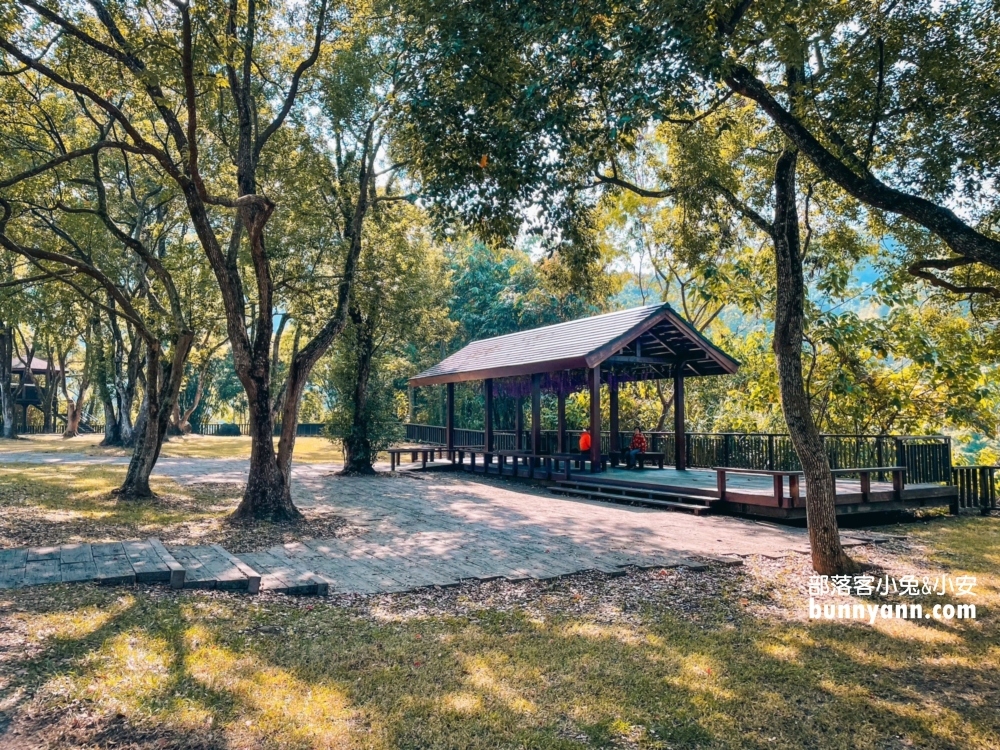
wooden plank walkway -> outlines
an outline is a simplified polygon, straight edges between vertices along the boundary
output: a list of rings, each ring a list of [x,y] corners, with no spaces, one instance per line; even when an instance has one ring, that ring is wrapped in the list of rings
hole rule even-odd
[[[380,543],[352,539],[306,540],[275,546],[265,551],[234,554],[217,545],[166,547],[157,539],[91,544],[77,544],[0,550],[0,590],[55,583],[90,582],[106,585],[161,583],[174,588],[229,590],[252,594],[263,591],[300,595],[325,595],[333,592],[366,594],[403,592],[427,586],[451,586],[467,580],[524,579],[550,579],[592,569],[615,575],[630,565],[645,568],[676,567],[703,568],[705,564],[670,552],[610,549],[594,554],[552,539],[542,543],[529,535],[514,535],[484,556],[481,549],[452,548],[441,534],[417,533],[411,539]]]

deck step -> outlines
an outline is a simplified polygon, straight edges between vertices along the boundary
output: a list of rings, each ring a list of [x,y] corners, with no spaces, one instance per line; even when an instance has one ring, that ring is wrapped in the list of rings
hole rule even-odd
[[[570,479],[557,482],[557,487],[585,492],[599,492],[631,499],[639,500],[643,499],[668,501],[673,502],[681,501],[708,507],[719,502],[718,498],[710,495],[692,492],[686,492],[680,489],[676,490],[624,485],[615,483],[605,483],[597,481],[580,481]]]
[[[581,496],[590,499],[623,503],[633,503],[670,510],[686,512],[696,515],[704,515],[711,512],[711,499],[688,496],[684,499],[697,499],[698,503],[659,499],[623,494],[613,494],[594,489],[586,489],[575,487],[566,487],[558,485],[550,488],[550,492],[561,495]],[[701,500],[710,500],[703,504]]]
[[[255,593],[260,583],[260,576],[256,572],[216,545],[203,545],[199,546],[176,546],[168,549],[172,556],[185,570],[184,588],[228,590]]]

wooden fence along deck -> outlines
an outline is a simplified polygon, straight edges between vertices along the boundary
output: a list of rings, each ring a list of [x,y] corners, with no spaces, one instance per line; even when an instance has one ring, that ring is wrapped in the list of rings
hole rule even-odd
[[[600,487],[628,499],[628,487],[637,496],[675,497],[680,501],[707,496],[715,507],[747,514],[793,518],[805,515],[805,488],[797,458],[786,434],[687,433],[687,471],[676,470],[629,472],[616,468],[600,474],[572,473],[573,464],[545,460],[545,454],[553,455],[557,437],[555,431],[542,431],[538,458],[531,459],[531,433],[519,436],[513,431],[494,432],[495,451],[487,455],[483,450],[483,431],[455,429],[455,456],[467,470],[555,481],[561,485]],[[825,435],[824,440],[837,483],[839,514],[912,508],[946,506],[954,512],[975,507],[985,514],[997,507],[995,467],[952,467],[950,437],[938,436]],[[407,424],[406,440],[425,445],[446,444],[445,428],[432,425]],[[673,433],[646,433],[651,450],[673,457]],[[502,461],[500,456],[515,453],[529,457],[519,461]],[[580,432],[570,430],[564,444],[575,445]],[[611,435],[602,433],[602,452],[607,452]],[[631,434],[622,432],[619,444],[627,444]]]
[[[832,469],[877,467],[898,465],[907,467],[906,481],[910,483],[949,482],[951,477],[951,439],[944,436],[830,435],[823,436]],[[789,436],[785,434],[703,433],[686,433],[686,468],[712,468],[716,466],[774,471],[799,471],[800,466]],[[406,425],[406,441],[424,444],[446,444],[446,427],[411,423]],[[524,431],[519,440],[516,432],[496,430],[494,436],[494,450],[532,450],[530,431]],[[674,455],[674,434],[670,432],[646,432],[650,452],[664,453],[668,458]],[[455,429],[455,447],[482,447],[485,442],[483,430]],[[556,453],[557,434],[555,430],[542,430],[538,454]],[[581,434],[579,430],[567,430],[567,445],[575,446]],[[602,453],[610,451],[610,433],[605,430],[602,434]],[[629,445],[631,431],[621,431],[619,445]]]

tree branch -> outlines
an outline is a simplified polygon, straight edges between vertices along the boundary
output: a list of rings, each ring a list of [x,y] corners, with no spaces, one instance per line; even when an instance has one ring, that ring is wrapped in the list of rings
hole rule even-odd
[[[0,181],[0,189],[7,188],[57,167],[63,164],[81,157],[95,154],[104,149],[116,149],[141,155],[145,153],[142,149],[119,142],[102,140],[88,147],[68,152],[45,163],[24,171],[12,177]]]
[[[984,294],[996,299],[1000,299],[1000,291],[997,287],[986,285],[963,285],[955,284],[932,273],[928,269],[947,270],[972,264],[976,261],[964,258],[954,258],[952,259],[933,259],[921,261],[910,265],[907,270],[912,275],[925,280],[934,286],[944,289],[956,295],[963,295]]]
[[[615,186],[632,192],[642,197],[656,199],[670,197],[676,194],[676,190],[671,188],[656,190],[641,187],[620,178],[616,174],[610,175],[602,174],[595,170],[595,177],[600,184],[606,184]]]
[[[297,95],[301,79],[305,72],[317,62],[321,49],[322,42],[325,37],[324,30],[328,5],[328,0],[323,0],[319,10],[315,36],[311,52],[307,58],[300,62],[293,74],[289,89],[285,97],[281,108],[273,120],[258,137],[254,145],[254,159],[256,160],[269,139],[283,123],[293,106]]]
[[[1000,271],[1000,241],[982,234],[965,223],[950,210],[923,198],[891,188],[870,174],[858,175],[850,169],[813,136],[800,120],[787,110],[773,97],[764,84],[745,66],[735,65],[725,77],[725,82],[739,94],[757,103],[790,141],[798,147],[822,173],[855,198],[870,206],[903,216],[924,227],[940,238],[958,255],[969,258]]]

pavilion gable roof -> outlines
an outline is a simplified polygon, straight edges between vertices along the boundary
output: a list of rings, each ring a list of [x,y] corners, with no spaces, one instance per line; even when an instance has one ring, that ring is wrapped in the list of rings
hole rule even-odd
[[[33,374],[46,374],[50,365],[47,361],[33,356],[30,362],[30,369]],[[22,356],[19,355],[12,358],[11,367],[12,374],[19,374],[24,372],[27,368],[28,364]],[[60,371],[59,365],[53,365],[56,372]]]
[[[557,372],[561,370],[593,367],[624,351],[631,344],[645,335],[666,352],[660,357],[664,363],[684,362],[686,374],[694,376],[732,373],[738,369],[738,363],[708,341],[667,304],[618,311],[476,341],[411,379],[410,384],[415,386]]]

